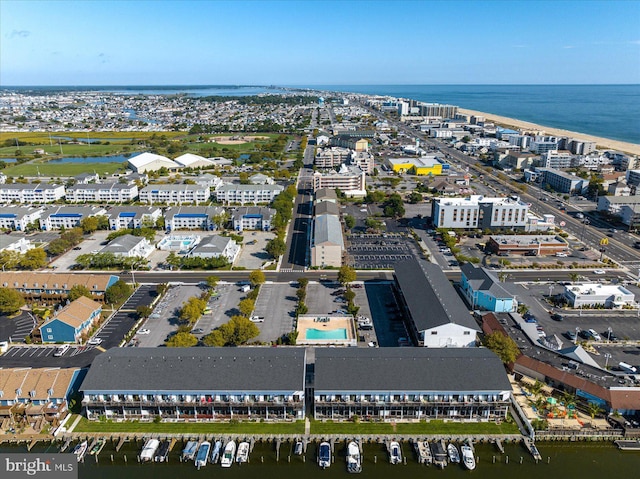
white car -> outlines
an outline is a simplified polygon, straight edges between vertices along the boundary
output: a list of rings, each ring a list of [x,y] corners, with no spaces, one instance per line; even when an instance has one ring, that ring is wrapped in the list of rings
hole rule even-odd
[[[603,275],[601,274],[606,274],[606,272],[605,271],[601,269],[598,269],[593,271],[594,274]]]
[[[254,322],[258,322],[260,323],[264,322],[264,320],[265,318],[261,316],[252,316],[250,319],[250,321]]]
[[[591,329],[589,329],[588,332],[589,336],[594,340],[597,341],[601,341],[601,336],[595,330]]]
[[[103,340],[100,338],[93,338],[88,341],[87,342],[88,345],[99,345],[101,344]]]
[[[146,329],[142,329],[138,330],[137,334],[143,335],[147,335],[150,334],[150,330],[145,328]]]
[[[567,253],[559,252],[554,255],[557,257],[566,257],[568,256]]]

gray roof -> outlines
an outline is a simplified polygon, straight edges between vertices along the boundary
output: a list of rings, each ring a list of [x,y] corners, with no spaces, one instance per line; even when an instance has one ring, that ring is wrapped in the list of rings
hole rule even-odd
[[[321,188],[315,191],[315,198],[316,200],[325,199],[337,200],[337,195],[335,189],[323,188]]]
[[[451,323],[460,325],[476,331],[480,331],[475,321],[454,288],[438,265],[421,260],[414,259],[397,263],[395,267],[395,276],[399,285],[417,331],[424,331],[439,326]]]
[[[76,184],[69,187],[66,189],[71,191],[80,190],[129,190],[136,186],[126,183],[94,183],[92,184]]]
[[[81,387],[81,391],[259,391],[304,391],[305,359],[305,350],[301,348],[227,348],[195,347],[193,348],[113,348],[98,356],[94,361]]]
[[[63,185],[58,184],[40,183],[32,183],[28,184],[18,183],[13,183],[11,184],[1,184],[0,189],[9,190],[18,190],[22,191],[33,190],[37,190],[56,189]]]
[[[336,203],[329,201],[322,201],[315,204],[315,215],[331,214],[332,215],[339,215],[340,211],[338,206]]]
[[[250,215],[260,215],[264,221],[265,220],[270,221],[275,214],[277,210],[271,208],[253,206],[249,207],[239,207],[234,210],[232,214],[232,218],[234,221],[243,219],[242,217]]]
[[[217,235],[205,237],[188,255],[195,255],[207,253],[208,254],[217,253],[221,254],[232,239],[231,238]]]
[[[109,209],[107,213],[110,219],[114,219],[118,217],[123,214],[135,214],[134,218],[137,219],[141,218],[145,215],[149,215],[161,209],[157,207],[135,206],[116,206]]]
[[[470,263],[463,263],[460,268],[462,272],[473,289],[475,291],[484,291],[488,292],[493,296],[497,298],[511,298],[513,297],[500,283],[498,278],[490,271],[484,268],[476,267]]]
[[[315,348],[315,391],[370,391],[374,392],[397,391],[441,391],[446,392],[507,391],[511,389],[503,364],[495,354],[486,348]]]
[[[333,215],[322,215],[314,217],[314,245],[317,245],[325,243],[330,243],[339,245],[344,249],[344,245],[342,231],[342,226],[337,216]]]
[[[150,184],[145,187],[140,191],[144,192],[159,191],[161,190],[168,191],[199,191],[206,190],[208,187],[195,184]]]
[[[103,253],[127,253],[135,247],[141,242],[145,241],[145,238],[140,236],[134,236],[130,234],[125,234],[114,239],[107,245],[98,252]]]
[[[24,234],[19,236],[15,234],[10,235],[0,234],[0,251],[25,238]],[[29,242],[30,244],[30,239]]]
[[[285,190],[283,186],[276,184],[234,184],[226,183],[216,188],[216,191],[239,191],[243,190],[248,191],[262,191],[267,190],[280,191]]]

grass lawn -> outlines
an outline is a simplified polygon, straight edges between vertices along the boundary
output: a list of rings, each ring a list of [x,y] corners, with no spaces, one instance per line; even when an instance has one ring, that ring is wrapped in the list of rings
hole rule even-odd
[[[105,141],[126,141],[132,139],[146,139],[151,138],[154,134],[157,137],[164,136],[169,139],[186,135],[186,132],[174,131],[153,132],[129,131],[112,132],[106,131],[100,132],[88,131],[65,131],[63,132],[0,132],[0,142],[6,141],[4,140],[17,138],[21,141],[35,144],[50,145],[49,136],[54,137],[67,137],[80,139],[93,138],[99,138]],[[55,145],[55,140],[51,139]]]
[[[356,423],[348,422],[340,423],[311,421],[311,434],[407,434],[421,435],[438,434],[467,434],[471,435],[486,434],[520,434],[516,424],[474,423],[467,423],[445,422],[438,420],[433,420],[429,422],[411,423],[368,423],[364,422]]]
[[[292,423],[265,423],[245,422],[232,424],[228,423],[150,423],[128,422],[119,423],[111,422],[95,422],[82,418],[73,432],[100,433],[118,433],[122,432],[133,433],[183,433],[187,434],[212,433],[239,434],[304,434],[304,421],[299,421]]]
[[[51,163],[32,163],[34,162],[8,167],[3,170],[4,175],[16,177],[23,176],[34,176],[38,175],[38,171],[43,176],[59,177],[66,176],[74,176],[83,173],[93,172],[95,170],[99,175],[107,174],[111,174],[123,167],[124,163],[67,163],[63,164]]]

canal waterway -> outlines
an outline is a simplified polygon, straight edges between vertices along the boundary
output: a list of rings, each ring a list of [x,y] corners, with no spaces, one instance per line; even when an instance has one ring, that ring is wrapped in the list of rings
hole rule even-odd
[[[65,164],[70,163],[122,163],[134,157],[134,155],[114,155],[112,156],[90,157],[68,157],[49,160],[46,162],[49,163]]]
[[[562,442],[542,443],[537,444],[543,459],[537,464],[521,444],[505,444],[505,453],[501,454],[493,444],[476,444],[475,451],[479,459],[476,469],[471,472],[465,470],[462,466],[451,464],[443,470],[418,464],[411,443],[402,443],[403,451],[406,457],[406,464],[393,466],[389,464],[384,446],[378,443],[365,443],[363,449],[364,457],[362,477],[376,479],[401,477],[414,478],[425,476],[448,478],[467,477],[471,474],[478,479],[520,479],[561,478],[600,479],[608,477],[631,478],[637,477],[640,466],[640,452],[620,451],[611,443],[601,442]],[[168,463],[139,464],[136,460],[144,441],[128,442],[116,453],[114,444],[109,441],[96,461],[94,456],[88,456],[79,468],[79,478],[84,479],[176,479],[189,479],[221,474],[229,478],[246,479],[250,478],[271,479],[302,479],[347,477],[344,455],[344,443],[337,443],[334,452],[334,463],[327,470],[320,470],[315,460],[317,443],[310,443],[303,462],[303,458],[291,454],[292,444],[284,441],[280,447],[280,459],[276,460],[275,444],[271,442],[256,442],[248,464],[234,464],[232,468],[223,470],[219,465],[209,465],[198,471],[192,461],[181,463],[179,457],[183,444],[179,441],[170,454]],[[26,452],[26,445],[10,446],[0,445],[0,452]],[[50,452],[57,449],[58,445],[38,445],[31,452]]]

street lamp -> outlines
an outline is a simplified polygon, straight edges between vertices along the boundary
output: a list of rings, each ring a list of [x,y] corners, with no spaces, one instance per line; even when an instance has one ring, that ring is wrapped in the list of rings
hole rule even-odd
[[[605,360],[605,369],[609,368],[608,367],[608,361],[612,356],[611,354],[607,353],[604,354]]]
[[[578,327],[575,328],[576,333],[574,341],[574,344],[577,344],[577,340],[579,332],[580,332],[580,328]]]
[[[607,337],[609,343],[611,340],[612,329],[613,328],[609,327],[607,329]]]

